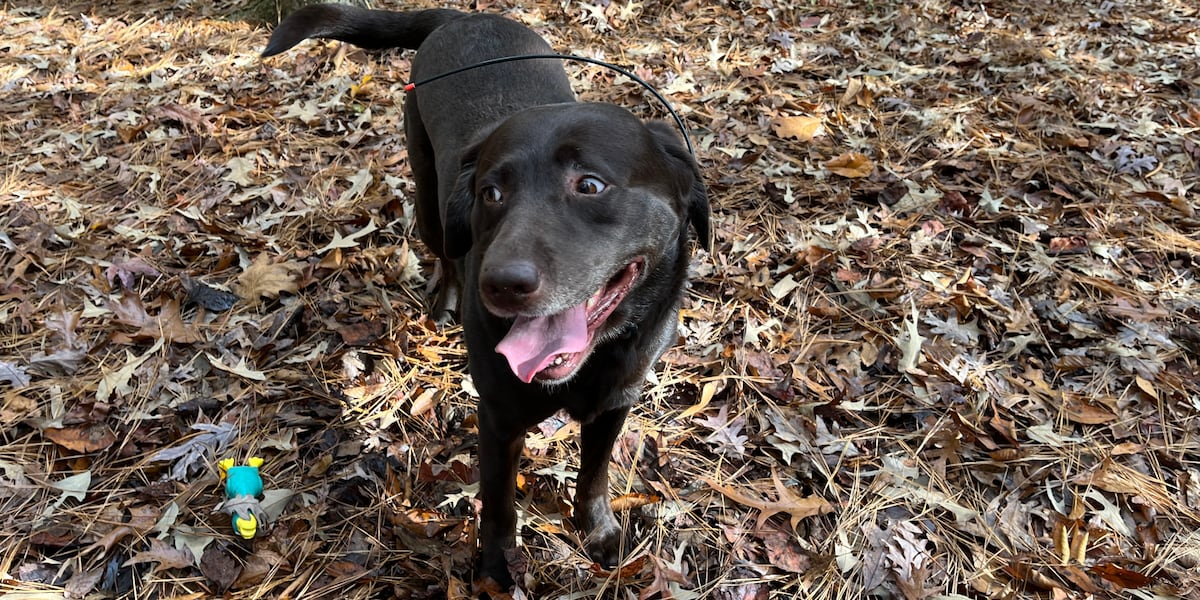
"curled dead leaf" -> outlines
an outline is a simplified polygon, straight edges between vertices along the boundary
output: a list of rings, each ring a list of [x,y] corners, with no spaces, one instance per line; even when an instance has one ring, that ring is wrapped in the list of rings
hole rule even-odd
[[[1012,577],[1028,587],[1044,590],[1062,589],[1062,584],[1048,575],[1049,571],[1047,567],[1031,563],[1026,556],[1017,556],[1011,558],[1009,563],[1002,568]]]
[[[1063,564],[1067,564],[1070,559],[1070,530],[1068,527],[1068,523],[1062,520],[1058,520],[1053,524],[1052,537],[1057,556]]]
[[[1068,557],[1075,562],[1081,564],[1085,561],[1090,539],[1090,531],[1084,526],[1076,527],[1076,533],[1072,538]]]
[[[397,517],[401,525],[411,532],[428,538],[432,538],[457,524],[461,520],[452,518],[438,511],[419,508],[410,508]]]
[[[686,420],[704,411],[721,386],[719,382],[715,381],[709,381],[702,386],[701,395],[699,402],[682,412],[678,418],[681,421]]]
[[[874,168],[874,164],[869,157],[861,153],[855,152],[848,152],[831,159],[824,164],[825,168],[831,172],[838,175],[849,178],[863,178],[869,176]]]
[[[644,506],[661,502],[661,497],[653,494],[635,493],[628,493],[616,497],[612,499],[610,504],[613,511],[618,512],[627,511]]]
[[[349,90],[351,98],[357,98],[360,94],[364,92],[372,80],[372,75],[368,74],[363,76],[359,83],[351,85]]]
[[[641,572],[646,565],[649,556],[644,554],[613,569],[605,569],[598,563],[592,563],[589,568],[592,574],[599,577],[611,577],[615,575],[620,578],[629,578],[634,576]]]
[[[324,567],[324,574],[333,579],[337,580],[357,578],[363,576],[367,571],[363,566],[348,560],[337,560],[330,563]]]
[[[447,585],[446,597],[450,600],[464,600],[473,598],[470,586],[465,582],[455,577],[451,576]]]
[[[10,390],[0,398],[0,426],[6,427],[34,413],[38,408],[38,404],[36,400],[19,394],[14,390]]]
[[[1084,253],[1088,252],[1088,240],[1082,236],[1067,236],[1065,237],[1054,237],[1050,239],[1048,246],[1048,253],[1056,255],[1067,254]]]
[[[1093,365],[1095,361],[1086,356],[1076,355],[1066,355],[1057,358],[1052,364],[1057,371],[1064,372],[1071,372],[1085,369]]]
[[[1102,563],[1094,566],[1088,569],[1091,573],[1095,574],[1108,581],[1113,583],[1122,588],[1129,589],[1135,589],[1147,586],[1154,581],[1153,579],[1139,572],[1126,569],[1111,563]]]
[[[508,591],[507,586],[502,585],[489,576],[484,576],[474,580],[472,585],[473,591],[483,597],[491,598],[495,600],[515,600],[516,596]],[[520,588],[515,588],[516,593],[520,594]]]
[[[1170,195],[1164,193],[1156,190],[1135,191],[1133,195],[1144,198],[1150,199],[1172,207],[1179,211],[1188,217],[1194,217],[1195,211],[1183,193]]]
[[[238,296],[230,292],[219,289],[203,281],[181,274],[180,281],[187,293],[188,300],[210,311],[217,312],[223,312],[233,307],[238,300]]]
[[[990,452],[989,456],[993,461],[1002,462],[1006,462],[1019,459],[1023,457],[1025,453],[1021,450],[1016,448],[1003,448]]]
[[[1089,400],[1072,395],[1066,395],[1063,399],[1063,410],[1067,418],[1076,423],[1089,424],[1102,424],[1114,421],[1118,418],[1113,412],[1102,406]]]
[[[1139,376],[1135,376],[1134,381],[1138,388],[1150,397],[1156,399],[1160,398],[1158,392],[1153,383],[1146,379]]]

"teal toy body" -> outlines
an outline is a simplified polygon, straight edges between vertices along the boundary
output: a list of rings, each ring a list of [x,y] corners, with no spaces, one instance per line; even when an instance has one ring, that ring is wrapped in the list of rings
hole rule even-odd
[[[261,497],[263,489],[263,483],[258,466],[234,466],[226,471],[226,498],[232,498],[238,496],[244,496]]]
[[[251,539],[255,536],[260,525],[265,523],[265,514],[260,503],[263,493],[263,482],[259,469],[264,462],[262,458],[254,457],[247,460],[247,465],[236,466],[233,458],[223,459],[219,464],[222,476],[225,480],[225,499],[220,508],[231,516],[231,523],[234,530],[244,539]]]

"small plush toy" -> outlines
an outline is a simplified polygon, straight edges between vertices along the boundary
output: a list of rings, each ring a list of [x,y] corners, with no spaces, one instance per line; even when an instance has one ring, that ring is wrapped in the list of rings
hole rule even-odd
[[[228,458],[218,462],[222,477],[225,481],[225,493],[226,499],[218,508],[230,514],[232,527],[243,538],[249,540],[255,536],[260,523],[265,523],[265,512],[260,503],[263,493],[263,482],[258,468],[264,464],[263,458],[253,457],[248,459],[246,465],[236,466],[234,458]]]

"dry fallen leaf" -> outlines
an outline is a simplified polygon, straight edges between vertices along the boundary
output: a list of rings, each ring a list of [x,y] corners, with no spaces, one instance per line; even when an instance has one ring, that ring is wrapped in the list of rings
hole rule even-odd
[[[100,423],[58,428],[46,428],[43,432],[43,436],[59,445],[78,453],[89,453],[98,451],[109,447],[116,442],[116,436],[106,424]]]
[[[701,393],[700,400],[694,405],[689,407],[680,414],[677,418],[680,420],[685,420],[704,411],[707,407],[716,393],[722,385],[717,381],[709,381],[704,383],[701,389]]]
[[[237,294],[242,298],[251,301],[257,301],[263,297],[274,298],[283,292],[294,293],[298,290],[297,273],[303,268],[302,264],[294,261],[272,262],[270,257],[265,253],[259,255],[255,260],[238,278]]]
[[[73,574],[67,582],[63,584],[65,595],[29,596],[22,594],[21,599],[26,600],[38,600],[42,598],[46,600],[61,598],[86,598],[103,577],[105,572],[104,568],[97,568],[90,570],[80,570]]]
[[[450,517],[443,512],[426,509],[410,508],[397,515],[397,519],[401,525],[413,533],[420,535],[426,538],[431,538],[461,522],[461,519]]]
[[[579,425],[542,425],[522,451],[519,588],[503,597],[586,595],[756,600],[818,588],[841,597],[925,598],[928,586],[968,596],[1106,597],[1150,575],[1144,596],[1200,587],[1194,548],[1200,485],[1194,418],[1200,408],[1200,289],[1197,285],[1200,104],[1194,102],[1192,3],[1030,3],[1031,22],[1016,11],[949,11],[935,19],[907,18],[904,2],[825,3],[811,14],[782,15],[779,3],[565,3],[535,0],[510,14],[551,34],[551,46],[636,63],[635,74],[665,90],[683,114],[713,206],[709,251],[687,256],[691,282],[671,350],[631,412],[616,458],[617,488],[671,499],[645,508],[657,523],[629,528],[627,569],[592,575],[575,531],[559,519],[577,479]],[[0,502],[24,534],[9,537],[7,584],[78,595],[196,597],[474,597],[465,578],[477,553],[478,411],[461,327],[430,323],[423,298],[443,278],[416,232],[417,193],[400,104],[412,54],[363,51],[344,43],[309,43],[269,62],[256,57],[269,31],[205,15],[205,3],[170,2],[93,11],[0,9],[6,176],[0,190],[0,422]],[[264,453],[272,460],[263,477],[287,509],[263,535],[244,545],[212,511],[221,492],[212,459]],[[649,118],[666,116],[634,84],[600,69],[568,64],[572,86],[587,101],[614,102]],[[148,575],[153,563],[119,566],[159,536],[188,547],[199,564]],[[768,480],[772,466],[793,496],[815,494],[848,507],[788,525],[802,510]],[[94,424],[116,434],[112,447],[84,454],[79,430]],[[276,266],[237,297],[238,275],[265,253]],[[892,544],[894,519],[920,526],[917,543]],[[164,511],[150,532],[130,518],[137,506]],[[1070,481],[1047,490],[1045,477],[1007,477],[1022,472],[1059,474]],[[192,425],[229,428],[192,442]],[[723,486],[695,494],[697,473]]]
[[[1100,424],[1109,423],[1118,419],[1115,414],[1100,404],[1073,394],[1066,394],[1063,399],[1063,412],[1072,422],[1087,424]]]
[[[130,509],[129,520],[101,537],[84,551],[84,553],[94,549],[102,549],[104,554],[109,552],[117,542],[134,533],[145,533],[155,526],[160,516],[160,511],[156,508],[149,506],[135,506]]]
[[[185,321],[180,313],[179,301],[173,299],[167,299],[162,304],[158,315],[145,323],[136,335],[149,339],[161,338],[167,342],[179,344],[188,344],[200,341],[202,336],[194,325]]]
[[[28,375],[24,366],[3,361],[0,361],[0,382],[7,382],[9,386],[15,389],[20,389],[29,385],[31,379]]]
[[[1083,485],[1090,485],[1106,491],[1138,496],[1145,503],[1162,512],[1180,513],[1195,521],[1200,521],[1200,511],[1179,504],[1172,496],[1165,483],[1159,479],[1139,472],[1134,469],[1119,463],[1110,458],[1106,458],[1097,466],[1073,478],[1073,482]]]
[[[228,291],[219,289],[206,282],[181,274],[179,279],[187,292],[188,300],[210,311],[223,312],[233,307],[238,300],[238,296]]]
[[[164,340],[160,337],[149,350],[140,356],[136,356],[127,350],[125,354],[126,362],[122,367],[114,370],[106,370],[96,387],[96,401],[101,402],[106,402],[112,397],[123,397],[132,393],[135,389],[130,381],[143,363],[156,354],[163,344]]]
[[[241,588],[251,586],[261,581],[272,573],[291,571],[291,564],[287,558],[268,548],[256,548],[255,553],[242,560],[242,569],[233,583],[231,588]]]
[[[756,522],[759,529],[772,516],[779,513],[786,513],[790,515],[793,529],[801,519],[831,512],[834,508],[828,501],[817,495],[802,497],[794,493],[783,484],[777,473],[773,473],[773,479],[779,499],[773,501],[756,497],[729,486],[723,485],[708,477],[701,477],[700,480],[722,494],[738,503],[760,511]]]
[[[856,152],[848,152],[831,159],[824,164],[825,168],[831,172],[838,175],[849,178],[863,178],[869,176],[874,168],[874,164],[866,155]]]
[[[661,497],[653,494],[635,493],[627,493],[613,498],[610,503],[611,507],[614,512],[621,512],[661,502]]]
[[[782,138],[793,138],[801,142],[809,142],[815,137],[823,134],[822,118],[814,116],[791,116],[778,119],[773,123],[773,129],[776,135]]]
[[[644,569],[648,562],[649,556],[644,554],[634,559],[626,562],[613,569],[606,569],[598,563],[592,563],[589,568],[590,573],[598,577],[610,577],[614,576],[622,578],[627,578],[634,577]]]
[[[241,564],[223,546],[216,544],[211,544],[203,552],[199,567],[201,573],[213,584],[218,593],[222,593],[229,588],[241,573]]]
[[[802,552],[800,545],[793,541],[789,535],[777,532],[766,535],[763,540],[768,560],[771,564],[786,572],[793,573],[804,573],[811,568],[811,558]]]
[[[164,540],[152,539],[150,549],[136,554],[125,562],[122,566],[128,566],[141,563],[152,562],[158,563],[152,570],[153,574],[168,569],[189,567],[194,566],[195,561],[191,551],[187,548],[178,549],[171,546]]]
[[[247,363],[245,357],[240,357],[236,364],[229,365],[222,361],[221,357],[214,356],[210,354],[206,354],[209,361],[210,365],[218,369],[255,381],[262,381],[266,379],[266,374],[262,371],[251,368]]]
[[[1153,578],[1147,576],[1139,572],[1130,570],[1111,563],[1102,563],[1089,568],[1089,572],[1093,573],[1106,580],[1111,582],[1124,589],[1136,589],[1144,587],[1153,582]]]
[[[187,479],[189,474],[202,468],[213,457],[223,454],[238,434],[238,428],[230,423],[211,424],[205,423],[192,424],[192,429],[202,432],[173,447],[163,448],[151,457],[150,461],[176,461],[171,470],[170,478],[179,481]]]
[[[849,78],[847,82],[847,87],[845,91],[838,100],[838,107],[844,107],[848,105],[852,102],[856,102],[860,106],[870,106],[872,99],[870,91],[865,88],[863,79],[859,78]]]

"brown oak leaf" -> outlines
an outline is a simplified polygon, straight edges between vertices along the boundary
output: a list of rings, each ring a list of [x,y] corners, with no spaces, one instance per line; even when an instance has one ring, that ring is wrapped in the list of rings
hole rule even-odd
[[[874,165],[870,158],[861,153],[855,152],[848,152],[831,159],[824,164],[825,168],[831,172],[838,175],[849,178],[863,178],[869,176],[874,169]]]
[[[262,253],[238,278],[237,293],[240,297],[252,302],[257,301],[263,297],[273,298],[284,292],[293,293],[298,292],[297,273],[304,267],[301,263],[292,261],[282,262],[271,262],[270,257]]]

